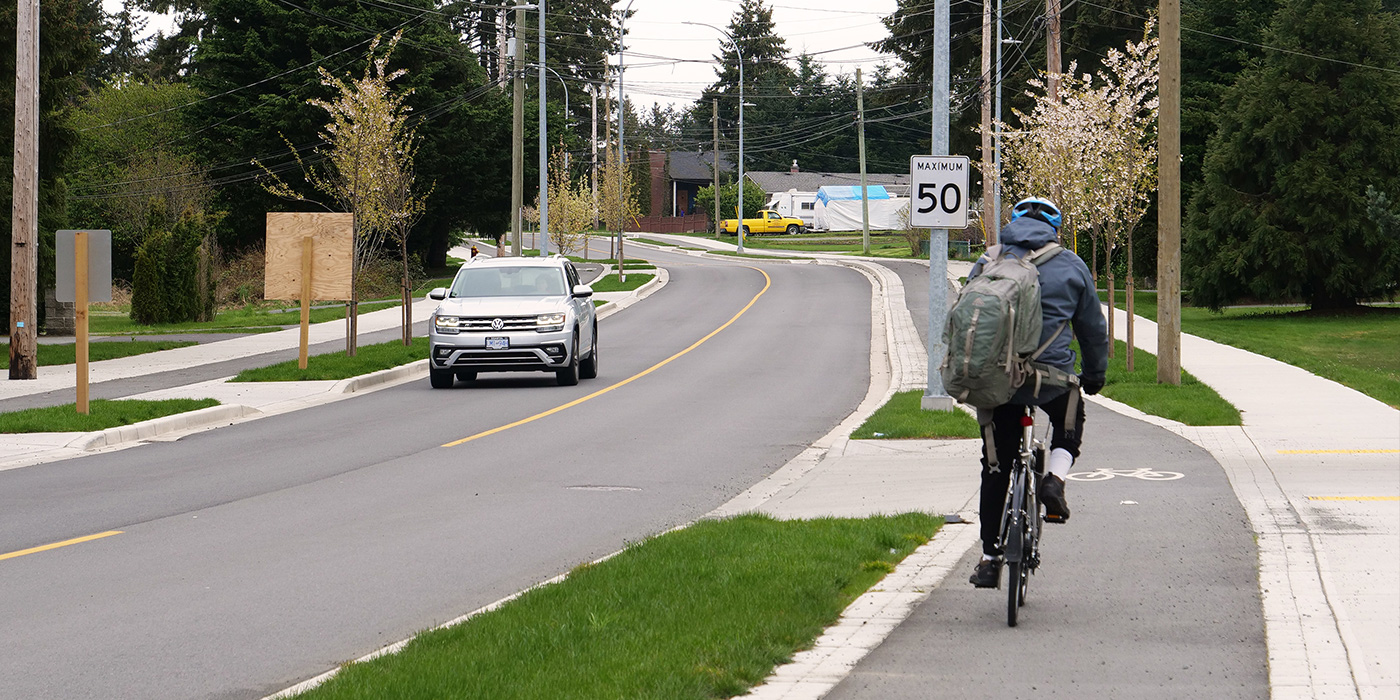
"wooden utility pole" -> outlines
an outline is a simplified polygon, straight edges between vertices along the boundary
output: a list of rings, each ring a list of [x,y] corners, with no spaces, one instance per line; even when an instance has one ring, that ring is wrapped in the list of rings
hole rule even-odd
[[[1157,288],[1158,292],[1158,383],[1180,385],[1181,356],[1180,275],[1181,252],[1180,111],[1181,77],[1180,28],[1180,0],[1159,0],[1160,36],[1158,158],[1159,175]]]
[[[720,238],[722,232],[721,227],[720,186],[720,161],[718,115],[718,98],[712,98],[712,120],[713,142],[714,174],[713,182],[715,215],[714,220],[714,229],[716,239]]]
[[[17,25],[13,177],[12,196],[12,226],[9,370],[9,379],[37,379],[37,291],[38,127],[39,0],[18,0],[16,19]]]
[[[522,223],[524,164],[523,145],[524,73],[524,46],[522,29],[525,19],[523,6],[517,6],[515,12],[512,65],[513,99],[512,143],[512,187],[511,191],[512,223],[511,255],[518,256],[522,255]]]
[[[982,227],[986,244],[991,245],[996,243],[992,228],[995,211],[994,193],[996,184],[994,166],[992,130],[992,53],[993,45],[992,0],[983,0],[982,58],[981,67],[982,108],[981,113],[982,196]]]
[[[593,228],[596,232],[599,226],[598,189],[597,182],[598,160],[597,143],[598,139],[597,100],[597,85],[590,85],[592,122],[591,127],[591,155],[590,184],[592,196],[593,218]],[[588,247],[586,243],[584,247],[585,259],[588,255]]]
[[[858,145],[861,188],[862,220],[862,250],[864,255],[870,255],[870,246],[866,157],[865,138],[865,126],[863,104],[863,85],[861,68],[857,66],[855,73],[857,104],[858,130]]]
[[[1062,70],[1061,43],[1061,0],[1047,0],[1047,89],[1049,98],[1053,101],[1058,101],[1058,92],[1059,76]]]

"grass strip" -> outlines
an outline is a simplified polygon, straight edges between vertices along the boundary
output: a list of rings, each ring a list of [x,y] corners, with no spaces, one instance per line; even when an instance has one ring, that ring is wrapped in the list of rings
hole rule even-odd
[[[450,628],[421,634],[397,654],[345,667],[328,682],[299,698],[489,698],[496,700],[547,698],[593,699],[646,698],[677,700],[732,697],[762,681],[774,668],[813,643],[825,627],[835,622],[844,608],[938,530],[941,518],[914,513],[861,519],[828,519],[780,522],[757,514],[700,523],[635,544],[608,561],[576,568],[565,581],[528,592],[500,608]]]
[[[133,356],[194,345],[198,344],[191,341],[100,341],[89,343],[89,360],[93,362]],[[76,364],[76,344],[38,344],[37,349],[37,361],[40,366]],[[9,368],[8,344],[0,344],[0,368]]]
[[[852,439],[927,439],[976,438],[980,435],[976,419],[959,409],[951,411],[926,411],[921,408],[922,390],[912,390],[897,393],[851,434]]]
[[[597,280],[590,284],[594,292],[611,292],[632,291],[649,282],[656,276],[652,274],[628,272],[626,282],[621,282],[616,275],[608,275]]]
[[[783,260],[798,259],[792,256],[778,255],[757,255],[724,250],[711,250],[707,253],[718,255],[741,258],[764,260]]]
[[[645,238],[634,238],[632,239],[628,239],[628,242],[634,242],[666,247],[675,247],[675,244],[663,242]]]
[[[96,399],[89,402],[89,415],[76,413],[76,403],[0,413],[0,433],[71,432],[92,432],[219,405],[215,399],[174,399],[153,401],[141,400],[112,400]]]
[[[1230,307],[1217,314],[1203,308],[1185,307],[1181,308],[1181,323],[1183,332],[1239,348],[1293,365],[1366,394],[1393,407],[1400,407],[1400,334],[1400,309],[1383,306],[1368,306],[1349,313],[1326,315],[1293,307]],[[1137,291],[1135,295],[1134,314],[1151,320],[1157,317],[1156,293]],[[1119,290],[1117,306],[1125,309],[1124,294]]]
[[[1135,347],[1134,371],[1129,373],[1126,368],[1127,345],[1122,341],[1115,341],[1115,357],[1109,360],[1105,387],[1100,391],[1103,395],[1147,413],[1195,426],[1241,425],[1241,418],[1238,410],[1207,385],[1202,383],[1189,373],[1183,370],[1180,385],[1158,384],[1157,379],[1157,356]]]
[[[340,351],[315,355],[308,358],[307,369],[299,370],[297,359],[258,368],[241,371],[231,382],[295,381],[336,380],[345,379],[399,366],[427,358],[429,350],[427,337],[414,337],[410,346],[406,346],[399,340],[358,347],[356,356],[350,357]]]
[[[206,322],[188,322],[145,325],[137,324],[125,315],[96,315],[91,318],[90,329],[93,334],[116,335],[142,335],[221,331],[238,332],[269,332],[300,324],[300,307],[295,304],[270,304],[254,307],[236,308],[218,312],[214,320]],[[340,304],[324,308],[315,308],[310,311],[310,323],[321,323],[345,318],[345,306]],[[398,300],[360,302],[359,307],[360,315],[400,305]]]

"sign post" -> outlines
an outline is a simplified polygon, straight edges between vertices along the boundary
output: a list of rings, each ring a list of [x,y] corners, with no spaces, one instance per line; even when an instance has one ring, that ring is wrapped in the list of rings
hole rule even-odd
[[[929,252],[930,270],[929,333],[926,345],[928,352],[927,388],[920,405],[925,410],[952,410],[955,403],[943,386],[940,370],[947,349],[943,342],[942,333],[948,310],[947,288],[948,284],[947,228],[965,229],[968,224],[969,159],[964,156],[912,156],[910,163],[911,184],[910,201],[910,223],[911,227],[932,229]]]
[[[57,301],[75,303],[76,412],[85,415],[89,415],[89,301],[111,301],[111,236],[109,230],[59,230],[56,237],[55,296]]]

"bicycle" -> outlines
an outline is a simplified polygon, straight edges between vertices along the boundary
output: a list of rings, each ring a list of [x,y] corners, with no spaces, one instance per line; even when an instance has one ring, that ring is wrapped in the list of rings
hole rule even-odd
[[[1044,474],[1046,449],[1043,441],[1035,437],[1034,407],[1026,406],[1021,422],[1022,432],[1019,452],[1011,467],[1006,503],[1002,518],[999,542],[1008,571],[1008,594],[1007,617],[1008,626],[1016,627],[1019,607],[1024,605],[1030,575],[1038,568],[1040,562],[1039,545],[1042,523],[1041,505],[1038,495],[1040,482]]]

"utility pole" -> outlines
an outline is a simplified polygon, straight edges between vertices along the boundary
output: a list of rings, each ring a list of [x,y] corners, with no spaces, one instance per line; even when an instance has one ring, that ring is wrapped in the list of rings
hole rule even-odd
[[[598,139],[597,102],[597,86],[590,83],[591,107],[591,139],[590,144],[591,152],[590,183],[592,195],[593,217],[593,230],[598,229],[598,200],[597,177],[598,160],[597,145]],[[585,245],[585,257],[587,257],[587,245]]]
[[[524,82],[523,78],[524,64],[523,58],[524,48],[521,29],[524,25],[524,7],[517,6],[515,10],[515,19],[513,31],[511,56],[513,60],[512,71],[513,91],[512,150],[512,188],[511,192],[512,222],[512,232],[511,255],[519,257],[522,253],[522,222],[524,165],[523,140]]]
[[[720,175],[720,162],[718,116],[718,98],[712,98],[712,119],[713,141],[714,175],[713,183],[715,216],[714,221],[715,239],[721,238]]]
[[[1181,326],[1180,305],[1180,233],[1181,221],[1180,132],[1181,54],[1180,49],[1180,0],[1159,0],[1160,34],[1158,163],[1159,171],[1158,271],[1157,276],[1158,302],[1158,383],[1180,385]]]
[[[994,203],[995,178],[992,136],[992,0],[983,0],[983,11],[981,81],[982,105],[981,114],[982,198],[982,226],[987,245],[993,244],[995,240],[991,227],[995,214]]]
[[[994,140],[994,169],[996,176],[994,184],[993,209],[994,215],[991,223],[989,244],[995,244],[999,242],[1000,235],[1001,193],[1000,181],[1001,173],[1001,154],[1002,92],[1002,65],[1003,35],[1003,9],[1002,0],[997,0],[996,35],[996,97],[995,112],[996,130]]]
[[[497,60],[497,78],[503,90],[508,70],[507,65],[510,54],[507,44],[508,28],[505,11],[498,11],[496,15],[498,55]]]
[[[862,250],[864,255],[870,255],[867,172],[866,165],[865,132],[865,125],[863,105],[863,85],[861,68],[857,67],[855,71],[858,125],[858,144],[861,190],[862,216]]]
[[[1053,101],[1058,101],[1058,86],[1062,67],[1061,48],[1061,0],[1047,0],[1047,80],[1048,96]]]
[[[624,141],[626,105],[624,89],[625,29],[625,21],[630,12],[631,5],[636,0],[631,0],[621,14],[619,25],[619,65],[618,76],[619,88],[618,111],[619,155],[618,188],[619,220],[616,253],[617,270],[620,281],[625,282],[624,252],[623,248],[626,213],[625,201],[628,193],[623,191],[623,179],[626,167],[625,140]]]
[[[926,392],[921,399],[921,409],[927,410],[953,411],[955,402],[947,393],[941,378],[940,368],[947,351],[942,332],[947,316],[948,269],[947,250],[948,233],[946,229],[930,229],[929,317],[927,346],[928,352],[927,383]],[[935,0],[933,48],[933,69],[931,97],[931,155],[948,155],[949,140],[950,42],[949,20],[950,16],[949,0]]]
[[[12,208],[12,224],[9,379],[37,379],[37,290],[38,128],[39,0],[18,0],[16,20],[16,63]]]
[[[542,257],[548,255],[549,241],[548,170],[547,141],[546,45],[545,24],[545,0],[536,0],[538,12],[538,98],[539,164],[540,238],[539,249]]]

